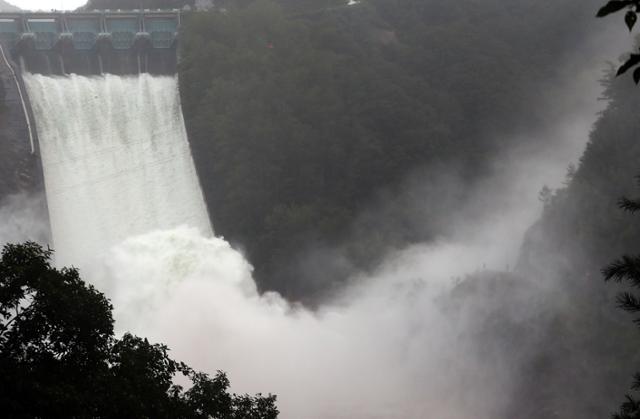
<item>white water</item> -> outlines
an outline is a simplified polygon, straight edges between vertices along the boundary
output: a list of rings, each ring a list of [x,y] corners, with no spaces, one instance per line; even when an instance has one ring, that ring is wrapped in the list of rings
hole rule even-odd
[[[123,77],[108,75],[101,77],[24,75],[36,121],[43,166],[47,199],[57,264],[86,266],[91,261],[101,256],[106,249],[130,236],[182,225],[195,226],[204,236],[213,234],[191,156],[180,105],[176,78],[145,75],[137,77]]]
[[[504,255],[515,253],[523,231],[536,217],[536,191],[552,172],[561,176],[567,159],[547,164],[547,156],[520,156],[504,176],[509,188],[498,182],[503,200],[496,200],[500,210],[487,219],[474,219],[458,240],[409,248],[393,256],[362,286],[346,291],[341,302],[315,313],[289,304],[276,294],[258,295],[249,263],[223,240],[212,236],[184,132],[175,79],[150,77],[56,78],[29,76],[25,77],[37,119],[53,233],[59,263],[84,267],[83,276],[105,291],[114,304],[117,330],[133,332],[168,344],[174,357],[213,374],[218,368],[229,372],[234,392],[278,393],[283,419],[357,419],[386,418],[490,419],[498,417],[511,389],[511,373],[503,358],[492,362],[478,356],[484,343],[473,332],[482,321],[482,301],[443,310],[442,293],[451,287],[450,278],[474,271],[483,264],[499,268],[512,261]],[[556,129],[568,151],[577,152],[588,131],[589,122],[572,127],[572,123]],[[523,313],[513,321],[533,323],[532,313]],[[524,197],[511,206],[509,198],[516,190]],[[591,116],[592,108],[576,113]]]

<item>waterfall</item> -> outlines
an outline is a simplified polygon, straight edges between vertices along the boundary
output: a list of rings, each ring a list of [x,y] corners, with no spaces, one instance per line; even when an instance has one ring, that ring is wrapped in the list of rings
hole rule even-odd
[[[92,275],[81,274],[113,301],[117,332],[129,331],[169,345],[172,357],[211,374],[220,369],[229,373],[236,393],[275,392],[283,419],[497,418],[502,414],[530,351],[515,351],[504,343],[503,325],[511,330],[523,330],[532,343],[545,331],[531,326],[555,303],[555,288],[541,291],[527,284],[507,306],[504,319],[491,309],[503,295],[490,286],[476,298],[469,298],[479,291],[458,288],[452,278],[461,278],[485,264],[500,267],[510,252],[519,247],[524,229],[536,218],[536,192],[551,173],[563,174],[566,159],[558,158],[589,131],[591,108],[572,109],[557,125],[542,131],[559,139],[555,149],[519,154],[487,183],[477,201],[483,207],[491,200],[496,210],[456,225],[457,236],[392,252],[372,273],[356,273],[337,301],[312,312],[273,293],[259,294],[249,262],[224,240],[213,236],[187,141],[175,77],[133,77],[52,77],[25,75],[37,127],[57,265],[93,266]],[[0,237],[12,238],[21,232],[0,229]],[[576,91],[588,95],[591,91],[582,82]],[[26,214],[15,224],[22,225],[33,216]],[[7,209],[0,219],[15,211]]]
[[[108,248],[131,236],[184,225],[198,229],[201,234],[212,236],[212,230],[190,151],[180,104],[176,77],[143,75],[128,77],[109,75],[94,77],[77,76],[57,77],[26,74],[24,78],[36,120],[56,262],[60,265],[86,263],[103,255]]]

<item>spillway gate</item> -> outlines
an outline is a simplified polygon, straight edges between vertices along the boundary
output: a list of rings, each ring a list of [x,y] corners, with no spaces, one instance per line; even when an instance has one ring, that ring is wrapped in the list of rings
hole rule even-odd
[[[134,10],[130,11],[57,12],[0,13],[0,41],[12,48],[31,48],[41,51],[49,51],[54,49],[71,47],[77,50],[92,50],[102,43],[108,44],[116,50],[124,50],[139,47],[166,49],[173,47],[176,41],[180,22],[180,12],[176,10],[165,11]]]

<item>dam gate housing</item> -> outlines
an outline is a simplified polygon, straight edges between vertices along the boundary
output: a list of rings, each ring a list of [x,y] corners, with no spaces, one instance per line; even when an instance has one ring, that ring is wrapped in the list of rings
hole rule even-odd
[[[107,11],[86,12],[49,12],[0,13],[0,42],[5,50],[23,71],[53,75],[75,74],[90,75],[109,73],[122,75],[148,72],[154,74],[175,74],[177,61],[176,46],[181,13],[177,10],[153,10]]]
[[[144,73],[159,75],[174,75],[177,70],[177,40],[181,19],[180,10],[148,10],[114,11],[105,10],[88,12],[30,12],[0,13],[0,205],[12,194],[42,191],[44,187],[36,127],[30,102],[22,76],[26,72],[58,76],[73,74],[90,76],[108,73],[119,75],[133,75]]]

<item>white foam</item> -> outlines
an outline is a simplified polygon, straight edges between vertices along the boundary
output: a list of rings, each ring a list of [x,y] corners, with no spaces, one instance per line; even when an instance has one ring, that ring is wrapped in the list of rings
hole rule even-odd
[[[27,74],[24,78],[32,104],[37,125],[56,260],[59,265],[86,264],[102,255],[106,249],[130,236],[182,225],[193,226],[206,236],[212,236],[212,231],[190,151],[181,110],[176,77],[161,77],[146,75],[127,77],[109,75],[98,77],[71,76],[55,77]]]

